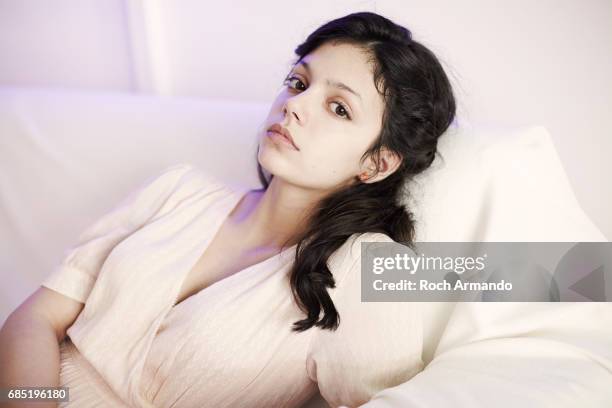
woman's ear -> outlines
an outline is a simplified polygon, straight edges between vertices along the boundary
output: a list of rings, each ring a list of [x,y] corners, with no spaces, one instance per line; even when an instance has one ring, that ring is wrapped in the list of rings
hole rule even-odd
[[[366,177],[360,177],[361,181],[365,183],[373,183],[382,180],[395,172],[402,162],[402,158],[396,153],[384,147],[379,152],[377,163],[371,158],[368,158],[368,163],[367,170],[364,170],[361,174],[366,174]],[[376,167],[379,170],[376,172]]]

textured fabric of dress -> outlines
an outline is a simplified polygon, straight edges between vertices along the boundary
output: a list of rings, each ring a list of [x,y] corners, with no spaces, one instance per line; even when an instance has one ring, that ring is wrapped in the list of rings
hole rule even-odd
[[[295,304],[289,283],[289,273],[295,254],[294,246],[217,282],[177,304],[178,293],[187,275],[229,215],[249,190],[228,186],[191,164],[181,162],[152,178],[84,231],[56,269],[43,281],[42,285],[83,303],[85,307],[67,332],[67,338],[61,345],[61,383],[70,388],[70,401],[60,406],[85,408],[94,407],[299,407],[318,390],[331,406],[356,406],[369,400],[376,392],[405,382],[422,370],[422,314],[418,303],[361,303],[360,242],[392,242],[387,235],[379,233],[354,234],[327,260],[337,286],[328,291],[340,315],[340,325],[336,332],[314,328],[301,333],[291,331],[292,324],[306,316]]]

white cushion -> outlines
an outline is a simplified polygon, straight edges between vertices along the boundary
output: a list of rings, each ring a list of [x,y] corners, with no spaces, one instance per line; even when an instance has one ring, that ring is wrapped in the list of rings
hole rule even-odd
[[[544,126],[534,126],[511,128],[477,125],[465,123],[460,126],[455,124],[440,138],[438,146],[439,153],[429,169],[419,175],[407,186],[408,192],[403,201],[415,215],[417,223],[416,231],[417,241],[492,241],[553,242],[608,241],[584,212],[577,201],[548,132]]]

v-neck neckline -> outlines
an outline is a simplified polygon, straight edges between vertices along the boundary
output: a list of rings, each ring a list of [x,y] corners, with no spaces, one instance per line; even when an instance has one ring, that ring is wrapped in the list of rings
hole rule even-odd
[[[187,279],[189,274],[194,268],[202,255],[216,238],[224,224],[229,219],[229,215],[237,209],[242,200],[247,198],[252,189],[248,188],[232,188],[224,184],[218,184],[223,188],[228,191],[230,198],[227,205],[217,214],[210,213],[204,214],[204,217],[215,216],[219,216],[219,219],[215,225],[209,239],[204,241],[193,250],[195,253],[195,260],[189,263],[189,267],[180,274],[178,285],[175,289],[171,301],[170,312],[180,307],[185,303],[196,298],[200,297],[211,288],[216,285],[222,284],[233,277],[238,275],[242,275],[251,270],[273,261],[277,261],[282,255],[296,248],[297,244],[291,246],[284,249],[278,253],[238,271],[228,276],[224,277],[201,289],[176,304],[181,289]]]

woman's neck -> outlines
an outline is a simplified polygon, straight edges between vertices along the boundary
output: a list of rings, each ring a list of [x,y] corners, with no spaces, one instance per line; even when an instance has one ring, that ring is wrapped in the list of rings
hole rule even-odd
[[[243,242],[249,243],[255,246],[281,247],[286,244],[289,246],[294,245],[307,226],[308,213],[320,199],[320,193],[314,193],[310,190],[286,183],[282,180],[275,177],[265,191],[251,190],[239,204],[229,217],[230,227],[239,233]]]

